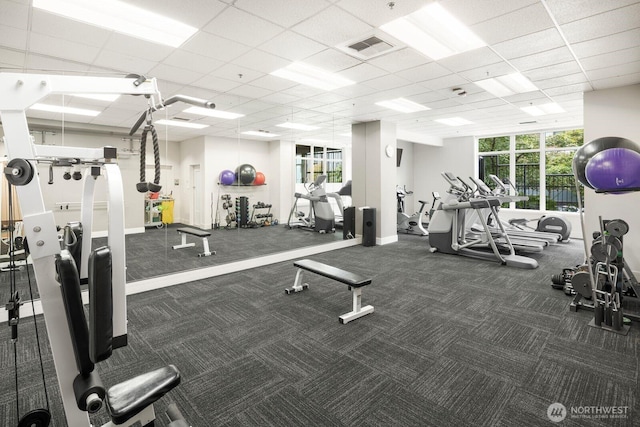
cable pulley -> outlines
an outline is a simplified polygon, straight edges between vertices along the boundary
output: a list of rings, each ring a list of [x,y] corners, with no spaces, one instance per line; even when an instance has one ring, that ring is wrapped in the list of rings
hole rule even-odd
[[[18,427],[44,427],[49,426],[51,420],[51,416],[50,412],[46,409],[39,409],[31,410],[21,417],[18,424]]]
[[[9,183],[16,186],[20,186],[28,184],[33,179],[34,175],[34,169],[31,163],[26,160],[17,158],[10,160],[4,170],[4,173]]]

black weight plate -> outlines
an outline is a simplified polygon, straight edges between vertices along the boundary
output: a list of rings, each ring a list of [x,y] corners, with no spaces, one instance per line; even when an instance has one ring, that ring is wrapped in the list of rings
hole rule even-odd
[[[606,231],[611,235],[615,237],[621,237],[629,232],[629,227],[627,223],[623,220],[619,219],[615,219],[608,222],[605,227]]]
[[[575,291],[581,295],[586,298],[592,298],[592,289],[590,276],[589,272],[579,271],[574,274],[571,281],[571,284]]]
[[[27,413],[19,419],[18,427],[46,427],[50,425],[51,415],[49,411],[45,409],[36,409]]]

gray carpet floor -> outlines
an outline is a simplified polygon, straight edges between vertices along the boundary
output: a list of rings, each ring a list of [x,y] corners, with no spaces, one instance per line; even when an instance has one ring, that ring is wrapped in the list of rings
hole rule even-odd
[[[640,347],[640,325],[634,323],[627,337],[588,327],[591,311],[569,312],[570,297],[550,287],[550,276],[583,261],[581,241],[556,245],[535,256],[541,267],[535,270],[521,270],[457,256],[429,252],[425,237],[401,235],[397,243],[376,247],[353,247],[317,255],[313,258],[372,278],[374,282],[363,289],[363,304],[375,305],[375,312],[344,326],[338,322],[338,316],[351,310],[351,298],[346,286],[308,273],[309,290],[288,296],[282,291],[293,283],[295,272],[292,261],[129,296],[129,345],[98,366],[105,384],[112,384],[172,362],[182,371],[182,383],[157,404],[158,426],[169,425],[162,413],[169,401],[175,401],[193,426],[553,426],[547,417],[548,406],[556,401],[570,407],[626,407],[627,418],[587,419],[568,416],[560,426],[638,426],[638,379]],[[44,406],[31,319],[22,319],[17,351],[22,411]],[[13,387],[13,352],[7,327],[0,329],[0,425],[15,426],[15,393]],[[44,356],[54,426],[65,426],[50,351],[45,343]],[[92,418],[96,422],[105,422],[104,413]],[[44,336],[42,318],[37,319]]]

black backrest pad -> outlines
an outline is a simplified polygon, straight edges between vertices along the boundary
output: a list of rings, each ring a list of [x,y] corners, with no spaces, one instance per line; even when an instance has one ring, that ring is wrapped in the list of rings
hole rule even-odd
[[[94,250],[90,255],[88,262],[89,308],[89,348],[91,360],[95,363],[106,359],[112,354],[113,327],[112,316],[113,310],[112,287],[112,259],[109,247],[104,246]]]
[[[81,290],[79,276],[74,259],[68,250],[62,250],[60,254],[56,255],[55,264],[59,282],[61,285],[62,296],[65,308],[75,356],[78,369],[81,374],[85,375],[93,371],[94,365],[89,356],[89,333],[82,301]]]

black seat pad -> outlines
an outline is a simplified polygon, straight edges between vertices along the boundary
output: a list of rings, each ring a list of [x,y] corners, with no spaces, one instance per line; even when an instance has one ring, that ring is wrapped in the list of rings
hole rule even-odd
[[[207,237],[211,235],[211,233],[207,231],[200,229],[189,227],[185,227],[187,228],[181,228],[177,229],[177,232],[182,233],[193,235],[199,237]]]
[[[361,276],[326,264],[325,264],[309,259],[305,259],[293,262],[295,267],[301,268],[346,284],[353,287],[361,287],[370,284],[372,280]]]
[[[174,365],[170,365],[165,367],[143,374],[113,386],[108,390],[106,400],[108,411],[114,423],[121,424],[125,422],[159,399],[180,383],[180,373]]]

